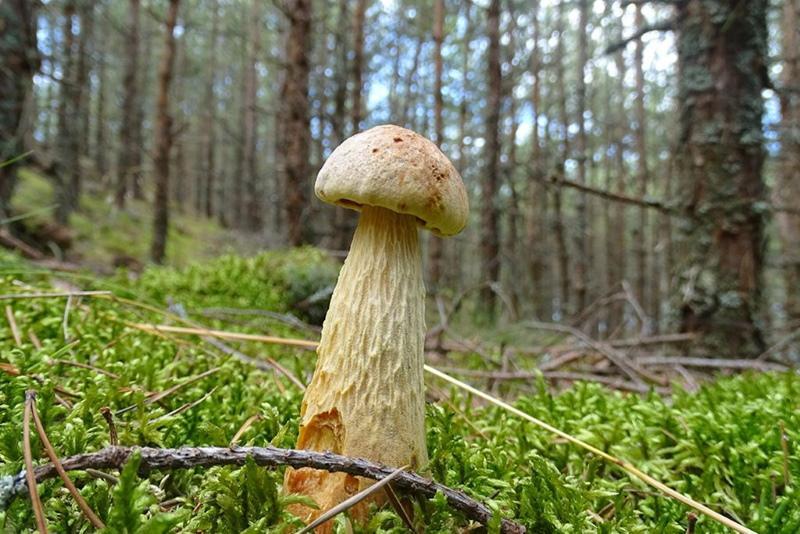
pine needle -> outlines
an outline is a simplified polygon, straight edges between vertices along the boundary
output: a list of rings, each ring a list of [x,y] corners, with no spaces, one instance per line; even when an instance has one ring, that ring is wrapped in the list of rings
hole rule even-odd
[[[30,390],[25,392],[25,400],[23,420],[23,453],[26,475],[26,480],[35,517],[38,531],[42,534],[47,534],[48,531],[43,508],[39,494],[34,470],[30,440],[30,424],[33,398],[36,393]]]
[[[65,486],[73,497],[84,514],[94,527],[98,529],[106,528],[104,524],[91,508],[77,489],[67,474],[62,465],[46,433],[43,425],[36,409],[34,396],[31,398],[30,407],[37,432],[42,443],[49,458]]]
[[[376,483],[368,487],[337,505],[318,517],[318,518],[295,534],[306,534],[313,531],[317,527],[321,525],[339,514],[349,509],[388,484],[393,479],[409,466],[404,466],[397,469],[387,476]]]

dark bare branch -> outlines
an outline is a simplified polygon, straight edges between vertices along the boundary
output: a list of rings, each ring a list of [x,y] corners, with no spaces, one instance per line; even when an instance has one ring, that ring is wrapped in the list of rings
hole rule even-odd
[[[151,471],[159,471],[228,465],[243,466],[248,456],[260,466],[274,468],[282,466],[297,468],[309,467],[334,472],[342,472],[379,481],[395,472],[394,468],[374,464],[365,460],[326,453],[270,447],[186,447],[171,449],[163,449],[147,447],[109,447],[95,453],[81,454],[64,459],[61,464],[66,471],[93,469],[120,469],[136,451],[141,455],[140,474],[145,475]],[[402,472],[393,479],[394,488],[407,493],[429,498],[441,493],[447,498],[449,505],[469,519],[486,525],[494,514],[488,507],[463,493],[422,477],[412,472]],[[25,471],[16,475],[0,479],[0,510],[5,509],[14,498],[26,492]],[[35,468],[35,478],[38,483],[59,476],[52,463]],[[526,527],[504,518],[500,532],[511,534],[526,533]]]

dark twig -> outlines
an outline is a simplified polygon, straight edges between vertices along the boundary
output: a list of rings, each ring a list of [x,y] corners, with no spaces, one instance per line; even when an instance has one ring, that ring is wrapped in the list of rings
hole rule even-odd
[[[100,529],[106,528],[104,524],[91,508],[77,489],[63,468],[55,451],[49,439],[36,409],[35,402],[35,396],[31,401],[31,410],[38,435],[53,466],[67,489],[76,501],[82,512],[95,528]]]
[[[46,534],[48,532],[41,500],[38,493],[37,483],[37,477],[33,465],[33,461],[30,440],[30,424],[33,400],[35,395],[35,391],[29,390],[25,394],[25,400],[23,422],[23,454],[25,466],[24,476],[32,504],[35,516],[38,531],[42,534]],[[0,502],[11,502],[4,499],[0,499]]]
[[[788,367],[780,364],[748,359],[705,358],[695,357],[663,356],[646,356],[637,358],[636,362],[642,365],[655,366],[672,366],[681,365],[687,367],[735,369],[751,369],[763,371],[787,371]]]
[[[616,43],[613,43],[606,48],[604,52],[605,55],[612,54],[626,47],[629,43],[639,39],[646,34],[652,32],[662,32],[674,30],[676,26],[676,19],[673,18],[655,23],[650,25],[645,25],[629,36]]]
[[[274,468],[282,466],[297,468],[309,467],[334,472],[342,472],[375,480],[381,480],[393,473],[394,468],[374,464],[365,460],[326,453],[266,447],[185,447],[174,449],[110,447],[94,453],[76,455],[62,461],[65,471],[93,469],[118,469],[123,467],[133,453],[139,451],[141,459],[140,473],[144,475],[151,471],[157,471],[226,465],[243,465],[248,457],[261,466]],[[470,519],[486,525],[495,514],[488,507],[459,491],[424,478],[414,472],[400,472],[393,481],[395,487],[405,492],[431,499],[438,492],[443,494],[451,507]],[[4,494],[0,494],[0,503],[6,503],[26,490],[25,473],[0,479],[0,487],[4,488]],[[54,478],[57,474],[52,463],[36,468],[30,484]],[[525,526],[504,518],[501,524],[501,532],[513,534],[526,532]]]
[[[109,441],[111,446],[116,446],[118,443],[118,436],[113,413],[109,407],[105,406],[100,409],[101,414],[105,420],[109,429]]]

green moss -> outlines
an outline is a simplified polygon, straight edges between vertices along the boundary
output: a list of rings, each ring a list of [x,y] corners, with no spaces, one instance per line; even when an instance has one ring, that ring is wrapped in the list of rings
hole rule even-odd
[[[0,473],[17,473],[23,464],[20,443],[24,391],[36,388],[40,413],[57,452],[63,456],[96,450],[108,445],[108,430],[99,410],[105,405],[118,412],[115,418],[121,444],[175,447],[183,445],[227,445],[248,417],[260,415],[240,440],[240,444],[294,446],[302,394],[283,378],[247,366],[196,339],[155,336],[125,327],[125,321],[165,322],[164,316],[116,301],[92,298],[73,303],[66,326],[71,345],[65,343],[63,299],[10,300],[18,328],[24,333],[33,332],[43,345],[38,350],[26,335],[18,348],[6,322],[0,320],[0,352],[23,376],[0,375]],[[556,396],[540,380],[515,402],[519,408],[628,461],[657,478],[761,532],[796,532],[800,525],[800,448],[800,376],[789,373],[739,376],[707,385],[695,394],[679,392],[668,402],[654,394],[643,397],[612,392],[594,384],[579,384]],[[471,399],[450,390],[448,403],[428,405],[429,475],[484,502],[504,517],[514,518],[536,532],[685,532],[687,508],[636,483],[612,466],[496,408],[475,408]],[[252,465],[155,473],[140,481],[129,464],[115,487],[77,472],[73,475],[93,509],[116,531],[225,532],[291,532],[300,525],[285,508],[293,497],[281,494],[282,472],[270,473]],[[167,297],[182,304],[193,318],[209,326],[298,337],[310,335],[280,323],[214,321],[198,312],[205,306],[256,306],[282,312],[291,309],[297,296],[317,287],[318,272],[335,274],[336,266],[314,249],[268,253],[246,260],[229,255],[205,266],[148,269],[139,281],[75,279],[85,287],[113,287],[117,293],[164,307]],[[53,531],[80,531],[88,526],[59,481],[44,482],[39,490]],[[465,522],[440,497],[416,503],[415,519],[430,533],[451,533],[464,527]],[[244,343],[236,347],[252,357],[271,356],[306,380],[314,367],[313,353],[288,348]],[[0,293],[21,291],[18,281],[31,285],[24,290],[51,290],[52,276],[27,270],[0,273]],[[6,531],[32,530],[34,519],[27,499],[19,498],[0,517]],[[390,510],[383,510],[358,532],[404,532],[401,520]],[[166,390],[214,368],[214,373],[178,389],[158,403],[146,403],[146,392]],[[77,394],[66,408],[56,401],[56,386]],[[88,363],[113,375],[57,363],[55,359]],[[698,532],[725,532],[719,525],[701,517]],[[169,411],[207,396],[205,400],[179,415],[164,417]],[[178,504],[167,514],[156,503],[170,498]],[[788,455],[784,455],[780,435],[781,423],[788,438]],[[42,446],[33,440],[34,457],[44,462]],[[346,522],[340,517],[336,531],[345,532]],[[785,485],[784,466],[791,482]]]

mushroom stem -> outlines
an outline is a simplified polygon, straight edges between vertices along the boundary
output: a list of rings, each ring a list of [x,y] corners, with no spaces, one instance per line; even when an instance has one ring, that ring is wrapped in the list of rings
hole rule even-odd
[[[301,412],[301,424],[297,448],[331,452],[365,459],[394,467],[407,465],[416,470],[428,462],[425,442],[423,365],[424,333],[424,288],[416,217],[365,205],[347,258],[340,273],[323,327],[314,377],[306,390]],[[347,474],[301,469],[287,472],[285,483],[287,491],[308,495],[318,503],[320,511],[298,506],[293,511],[308,521],[372,483]]]

